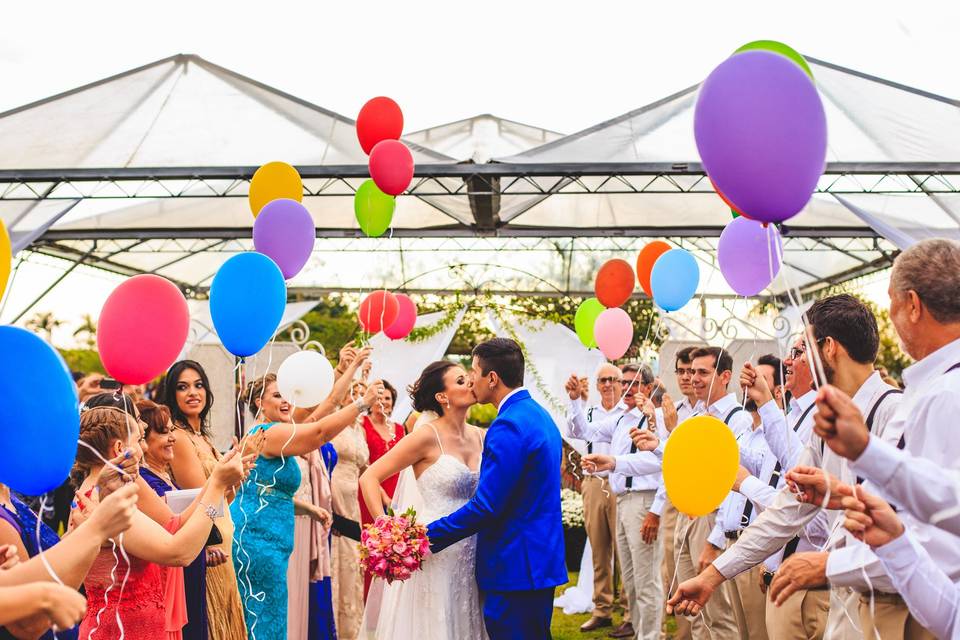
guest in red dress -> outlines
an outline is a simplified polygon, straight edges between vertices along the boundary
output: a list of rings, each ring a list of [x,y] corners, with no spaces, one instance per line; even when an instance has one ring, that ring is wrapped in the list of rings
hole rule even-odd
[[[375,404],[371,407],[369,415],[362,417],[362,424],[369,451],[369,465],[374,462],[395,446],[405,434],[404,426],[389,419],[397,398],[397,390],[384,379],[383,386],[388,393],[383,395],[381,402]],[[387,478],[381,484],[381,496],[386,507],[390,505],[397,485],[399,474]],[[362,525],[372,523],[373,520],[363,500],[359,499]],[[364,599],[366,599],[372,576],[368,572],[364,578]]]

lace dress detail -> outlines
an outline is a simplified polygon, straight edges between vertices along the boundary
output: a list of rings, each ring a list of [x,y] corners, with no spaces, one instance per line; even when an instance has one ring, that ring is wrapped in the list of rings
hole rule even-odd
[[[140,640],[166,640],[163,577],[160,566],[131,556],[130,574],[124,587],[122,600],[120,594],[127,565],[118,547],[115,558],[112,548],[108,547],[101,550],[84,580],[87,603],[86,615],[80,626],[79,637],[101,640],[114,640],[120,638],[120,629],[117,624],[118,610],[125,637]],[[100,617],[98,626],[97,614],[102,610]]]
[[[287,456],[283,458],[268,458],[261,455],[231,506],[232,515],[236,527],[233,546],[233,555],[249,637],[259,640],[287,640],[287,585],[286,574],[294,543],[294,519],[293,496],[300,487],[301,475],[296,456]],[[264,431],[274,424],[262,425]],[[261,425],[250,431],[255,433]]]
[[[427,558],[422,569],[405,582],[395,582],[385,587],[375,638],[379,640],[478,640],[486,637],[475,574],[476,540],[474,535]],[[418,522],[428,524],[457,510],[473,497],[479,480],[479,471],[473,471],[456,457],[442,453],[436,462],[422,472],[416,483],[422,500],[417,513]]]

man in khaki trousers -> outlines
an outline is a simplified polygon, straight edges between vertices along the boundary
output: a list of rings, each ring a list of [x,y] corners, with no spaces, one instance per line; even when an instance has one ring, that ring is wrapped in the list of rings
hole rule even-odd
[[[581,626],[581,631],[586,632],[612,626],[614,591],[613,566],[617,525],[616,497],[610,488],[606,472],[585,473],[581,486],[584,510],[585,529],[591,546],[594,572],[593,605],[592,618]],[[601,403],[587,408],[586,415],[588,422],[600,421],[614,415],[622,415],[625,408],[620,401],[622,393],[622,373],[615,365],[605,364],[598,369],[596,376],[596,386],[601,398]],[[587,441],[587,453],[609,453],[609,443]],[[582,399],[587,396],[587,378],[580,379]],[[630,624],[629,606],[625,606],[623,627]]]

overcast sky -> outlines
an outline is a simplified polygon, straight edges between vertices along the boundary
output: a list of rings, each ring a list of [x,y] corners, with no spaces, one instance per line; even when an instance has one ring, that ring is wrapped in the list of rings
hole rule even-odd
[[[0,72],[4,81],[0,110],[15,107],[177,53],[191,53],[352,118],[366,99],[374,95],[391,95],[403,106],[408,132],[485,112],[570,134],[696,83],[743,42],[760,38],[782,40],[807,55],[950,97],[960,98],[960,75],[957,71],[957,26],[960,22],[960,2],[745,2],[725,1],[647,2],[491,0],[480,2],[302,2],[178,1],[146,3],[112,1],[7,3],[4,8],[4,35],[0,42]],[[102,272],[79,273],[38,306],[73,321],[83,313],[96,314],[116,280]],[[26,265],[1,317],[5,321],[61,273],[63,266],[47,259],[36,259],[53,266]]]

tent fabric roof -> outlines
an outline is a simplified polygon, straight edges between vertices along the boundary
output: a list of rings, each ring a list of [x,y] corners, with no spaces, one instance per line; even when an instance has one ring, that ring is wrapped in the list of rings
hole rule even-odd
[[[203,290],[220,264],[236,251],[249,250],[252,221],[245,199],[252,167],[277,158],[296,164],[304,175],[305,203],[314,218],[319,236],[313,259],[290,286],[320,291],[382,287],[444,290],[460,287],[552,294],[589,292],[596,267],[607,258],[635,252],[650,238],[663,237],[693,250],[702,262],[706,295],[732,294],[715,270],[716,239],[731,216],[700,169],[692,130],[697,86],[569,136],[485,114],[405,135],[417,163],[417,175],[406,196],[399,197],[390,234],[379,240],[360,238],[352,203],[354,191],[366,177],[366,159],[355,137],[354,121],[192,55],[178,55],[0,114],[0,215],[10,228],[15,245],[124,273],[157,272],[190,289]],[[879,236],[877,219],[888,227],[912,226],[950,234],[960,228],[960,103],[813,59],[809,59],[827,111],[829,138],[828,168],[811,203],[785,227],[786,280],[771,286],[770,293],[782,293],[788,283],[812,289],[887,267],[897,248]]]

